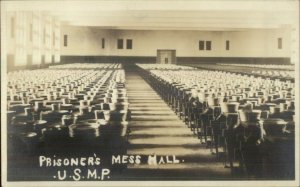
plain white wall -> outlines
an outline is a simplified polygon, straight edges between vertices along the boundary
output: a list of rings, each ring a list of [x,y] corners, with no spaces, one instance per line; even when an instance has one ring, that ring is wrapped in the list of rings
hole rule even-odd
[[[74,55],[78,56],[87,55],[110,55],[111,51],[110,50],[111,44],[108,42],[111,42],[111,35],[113,35],[113,33],[108,30],[94,29],[96,28],[86,27],[62,27],[61,34],[61,52],[65,55]],[[64,35],[67,35],[67,47],[64,46]],[[102,47],[102,38],[105,38],[105,47],[103,50]]]
[[[269,29],[265,30],[253,30],[234,32],[223,32],[224,47],[225,45],[225,40],[230,40],[230,50],[222,50],[222,56],[231,57],[290,57],[291,53],[290,44],[290,33],[289,29]],[[278,49],[278,38],[282,38],[282,49]]]
[[[105,30],[94,27],[63,26],[61,32],[61,37],[62,39],[64,34],[68,35],[68,47],[63,47],[63,40],[61,40],[61,55],[88,56],[156,56],[157,49],[175,49],[177,57],[290,57],[290,29],[256,29],[241,31],[161,31],[149,30],[145,31],[133,30]],[[199,40],[208,40],[212,41],[212,50],[210,51],[205,50],[201,51],[199,49]],[[124,39],[124,49],[117,49],[117,39]],[[126,49],[126,39],[133,39],[133,49]],[[277,49],[277,38],[281,37],[283,41],[283,49]],[[230,40],[230,50],[225,50],[225,41]],[[101,42],[102,38],[105,38],[105,49],[101,49]]]

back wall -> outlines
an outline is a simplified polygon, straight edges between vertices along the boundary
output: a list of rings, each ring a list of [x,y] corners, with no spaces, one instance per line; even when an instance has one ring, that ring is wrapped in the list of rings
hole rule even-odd
[[[65,41],[61,40],[61,48],[62,62],[67,61],[72,61],[78,59],[85,59],[85,61],[105,60],[108,61],[116,60],[123,61],[137,60],[146,61],[155,61],[157,49],[175,49],[179,63],[188,62],[195,62],[202,61],[217,62],[221,60],[223,62],[235,60],[247,63],[251,62],[255,63],[263,59],[267,63],[277,62],[284,63],[288,63],[290,56],[290,29],[286,28],[278,29],[251,29],[236,31],[173,31],[151,30],[144,31],[140,30],[117,30],[101,29],[96,27],[62,26],[61,31],[61,38],[67,37],[67,46],[63,46]],[[199,40],[206,41],[211,41],[211,50],[199,50]],[[117,49],[117,39],[123,39],[123,49]],[[132,49],[126,49],[126,39],[132,39]],[[278,38],[282,38],[282,48],[278,49]],[[226,41],[229,41],[229,50],[226,50]],[[105,40],[104,48],[102,48],[102,39]]]

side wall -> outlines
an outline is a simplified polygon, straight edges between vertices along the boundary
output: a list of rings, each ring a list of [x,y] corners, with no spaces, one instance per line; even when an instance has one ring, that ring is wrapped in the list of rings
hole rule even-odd
[[[4,53],[0,54],[6,56],[5,60],[7,65],[7,70],[9,71],[28,68],[38,68],[48,66],[49,64],[60,63],[60,45],[61,47],[60,38],[60,22],[55,18],[47,15],[41,12],[20,11],[12,12],[9,11],[5,12],[0,12],[3,17],[5,14],[4,24],[3,28],[5,28],[5,45],[2,45],[2,48],[5,48]]]

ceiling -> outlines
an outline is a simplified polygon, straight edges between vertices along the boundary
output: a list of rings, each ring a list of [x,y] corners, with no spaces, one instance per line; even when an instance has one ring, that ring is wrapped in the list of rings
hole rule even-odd
[[[79,26],[92,26],[110,29],[157,30],[229,30],[278,28],[287,27],[298,24],[299,3],[298,0],[109,0],[103,0],[73,1],[66,0],[60,1],[47,1],[40,0],[36,1],[2,1],[3,6],[0,7],[7,11],[41,11],[55,16],[65,24]]]

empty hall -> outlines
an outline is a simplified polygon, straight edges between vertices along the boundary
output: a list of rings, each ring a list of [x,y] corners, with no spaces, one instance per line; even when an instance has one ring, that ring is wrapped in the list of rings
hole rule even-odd
[[[24,1],[1,1],[1,103],[2,179],[7,186],[39,182],[44,185],[52,184],[97,185],[170,185],[174,184],[187,185],[244,185],[299,186],[299,98],[299,0],[162,0],[89,0],[85,1],[65,0]]]

